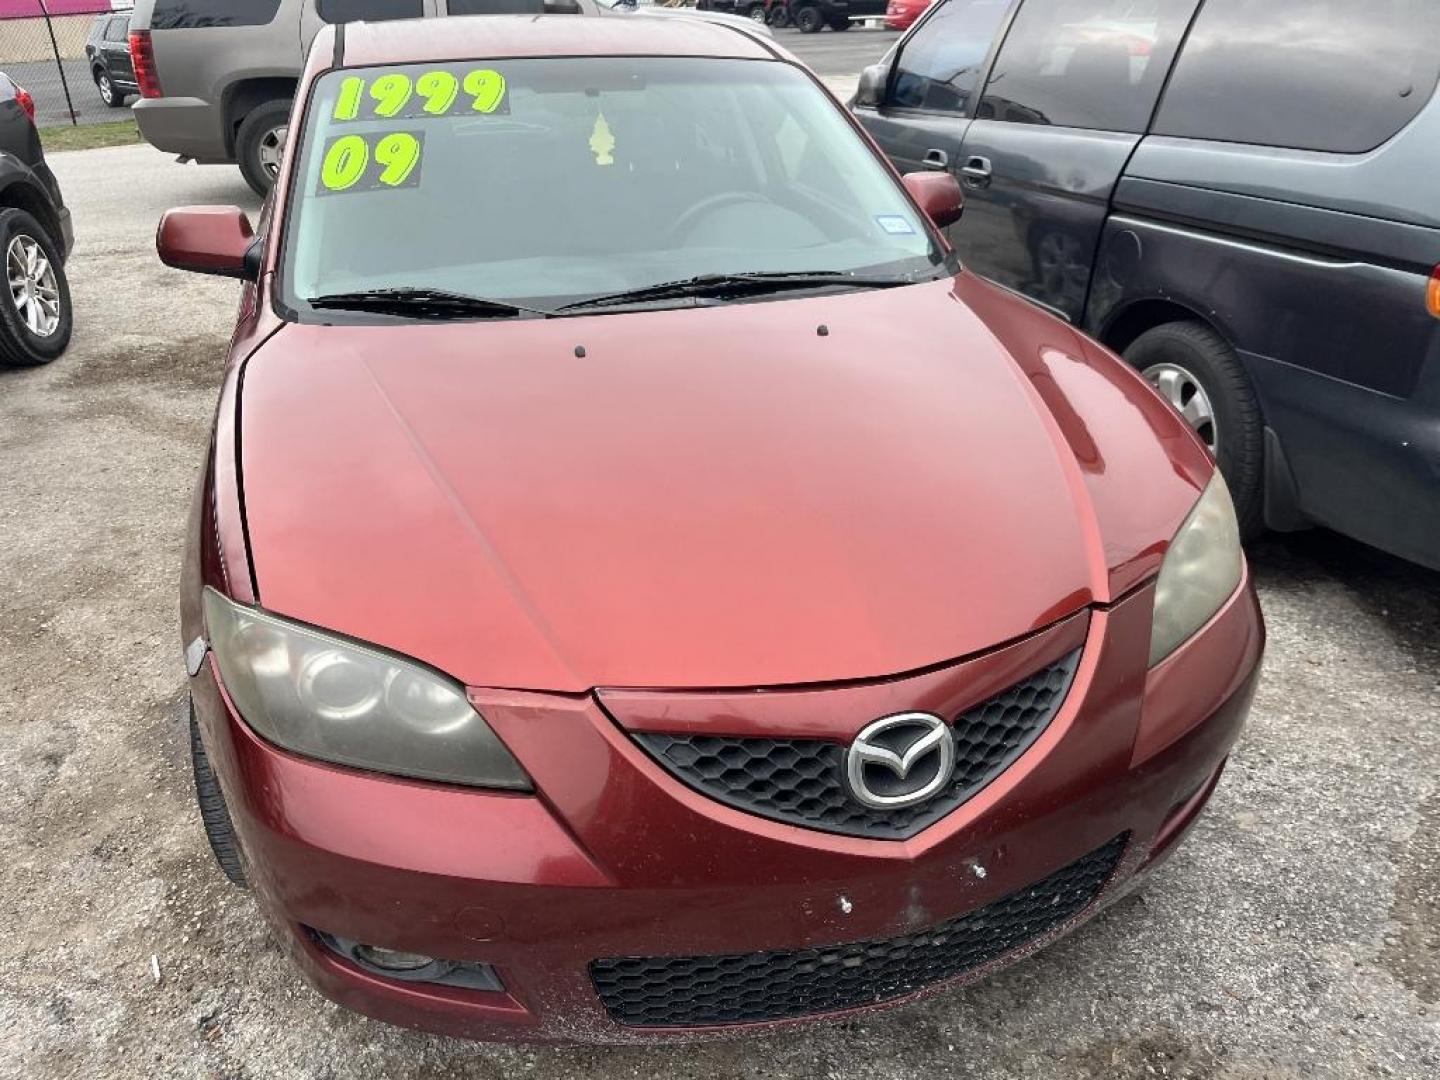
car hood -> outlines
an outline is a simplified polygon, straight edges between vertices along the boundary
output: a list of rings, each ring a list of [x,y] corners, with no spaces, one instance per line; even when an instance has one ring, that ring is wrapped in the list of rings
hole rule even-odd
[[[910,287],[714,307],[551,320],[370,326],[286,325],[247,361],[239,423],[244,508],[259,601],[267,609],[412,655],[472,685],[582,692],[595,686],[742,687],[846,680],[904,672],[1011,641],[1111,593],[1110,554],[1073,448],[1033,381],[984,321],[945,281]],[[1141,474],[1174,486],[1178,478],[1158,440],[1148,440]],[[1195,497],[1192,483],[1160,522],[1171,529]],[[1073,333],[1067,362],[1085,366]]]

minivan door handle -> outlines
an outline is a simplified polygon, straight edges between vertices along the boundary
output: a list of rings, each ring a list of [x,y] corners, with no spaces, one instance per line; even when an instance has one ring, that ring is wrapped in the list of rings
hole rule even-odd
[[[976,188],[984,188],[990,185],[993,174],[992,164],[989,158],[981,156],[969,157],[961,170],[965,185]]]
[[[949,157],[945,151],[937,148],[927,150],[922,161],[923,167],[928,170],[944,171],[949,167]]]

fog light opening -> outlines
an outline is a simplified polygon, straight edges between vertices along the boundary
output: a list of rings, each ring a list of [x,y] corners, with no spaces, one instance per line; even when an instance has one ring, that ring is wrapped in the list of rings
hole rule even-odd
[[[362,943],[355,945],[353,952],[354,958],[370,966],[394,973],[411,973],[438,963],[435,958],[419,954],[387,949]]]
[[[313,939],[330,952],[346,960],[366,973],[398,981],[426,983],[501,993],[504,987],[495,969],[487,963],[451,961],[422,954],[359,942],[321,931],[307,928]]]

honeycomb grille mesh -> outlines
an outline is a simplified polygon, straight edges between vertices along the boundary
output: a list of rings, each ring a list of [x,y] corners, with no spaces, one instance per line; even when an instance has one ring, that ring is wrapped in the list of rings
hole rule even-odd
[[[884,940],[864,941],[831,947],[723,956],[601,959],[590,964],[591,978],[609,1015],[621,1025],[641,1027],[685,1027],[772,1021],[849,1009],[894,999],[976,968],[1033,941],[1078,915],[1096,898],[1118,864],[1128,838],[1126,833],[1037,883],[976,910],[915,933]]]
[[[996,778],[1036,740],[1057,713],[1073,679],[1081,652],[1077,650],[962,714],[951,728],[956,745],[956,767],[951,781],[928,801],[911,807],[876,810],[853,800],[844,781],[844,745],[818,740],[639,733],[634,738],[659,763],[687,785],[727,805],[768,818],[823,831],[877,839],[906,839],[947,815]]]

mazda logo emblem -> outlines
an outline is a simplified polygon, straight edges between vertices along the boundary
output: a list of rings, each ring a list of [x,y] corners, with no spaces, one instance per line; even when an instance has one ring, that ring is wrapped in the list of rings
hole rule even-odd
[[[909,712],[888,716],[871,722],[853,740],[845,754],[845,778],[852,796],[863,805],[877,809],[895,809],[918,804],[937,794],[951,779],[955,764],[956,750],[951,730],[941,718],[929,713]]]

